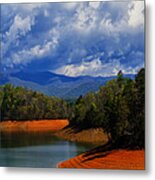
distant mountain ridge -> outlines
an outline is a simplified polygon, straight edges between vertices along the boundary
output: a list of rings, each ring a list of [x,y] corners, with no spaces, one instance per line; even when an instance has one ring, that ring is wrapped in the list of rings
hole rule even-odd
[[[87,76],[69,77],[64,75],[56,74],[47,71],[43,72],[24,72],[20,71],[20,72],[9,74],[11,75],[4,75],[0,77],[0,84],[3,85],[3,84],[10,83],[16,86],[20,86],[28,88],[33,90],[38,91],[50,96],[55,96],[67,99],[77,98],[78,97],[85,94],[90,91],[94,92],[98,90],[100,86],[104,85],[106,82],[112,79],[116,78],[116,76],[106,77],[97,77]],[[129,74],[124,76],[133,79],[136,75]]]

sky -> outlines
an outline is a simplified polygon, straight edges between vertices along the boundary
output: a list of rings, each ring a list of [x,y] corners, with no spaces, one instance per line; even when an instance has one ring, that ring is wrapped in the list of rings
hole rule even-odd
[[[50,3],[18,4],[1,4],[1,65],[0,70],[4,73],[10,73],[20,71],[49,71],[55,73],[73,77],[86,75],[93,76],[103,76],[103,77],[116,75],[120,69],[125,74],[136,74],[144,65],[144,1],[128,1],[116,2],[110,1],[108,2],[94,2]]]

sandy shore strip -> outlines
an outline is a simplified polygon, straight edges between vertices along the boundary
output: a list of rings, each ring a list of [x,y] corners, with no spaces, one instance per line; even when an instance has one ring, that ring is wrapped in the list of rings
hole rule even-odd
[[[113,169],[132,170],[143,170],[145,169],[144,156],[144,150],[117,150],[107,153],[106,155],[102,153],[103,152],[93,154],[86,156],[86,153],[84,153],[80,155],[70,159],[63,162],[61,162],[56,166],[59,168],[73,168],[96,169]]]
[[[57,120],[40,120],[24,121],[6,121],[0,122],[0,131],[5,132],[22,131],[27,131],[31,132],[40,131],[50,131],[54,132],[62,129],[69,124],[69,121],[66,119],[59,120],[59,119]]]
[[[55,135],[66,140],[74,142],[92,143],[97,144],[103,144],[107,143],[109,139],[108,138],[107,134],[104,132],[102,128],[93,128],[82,130],[79,131],[74,129],[75,128],[65,128],[57,132],[56,133]]]

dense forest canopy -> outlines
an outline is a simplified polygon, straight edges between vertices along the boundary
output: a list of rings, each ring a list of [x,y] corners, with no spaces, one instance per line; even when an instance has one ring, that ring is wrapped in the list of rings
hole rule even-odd
[[[22,87],[14,87],[14,86],[10,84],[5,84],[7,85],[2,86],[0,91],[1,113],[1,117],[2,121],[7,120],[23,120],[52,119],[61,119],[66,118],[68,117],[67,104],[65,101],[59,98],[55,97],[50,97],[38,92],[30,90],[28,90]]]
[[[114,141],[118,141],[119,137],[127,136],[132,137],[128,139],[133,145],[135,144],[139,147],[144,147],[145,113],[145,70],[144,68],[139,71],[134,80],[128,78],[124,78],[122,73],[123,72],[119,71],[116,79],[111,80],[107,82],[105,86],[101,86],[99,90],[95,93],[91,92],[79,97],[75,102],[66,101],[62,99],[55,97],[50,97],[40,93],[20,87],[14,87],[13,85],[9,84],[0,87],[1,121],[9,120],[16,120],[51,119],[60,119],[67,118],[70,122],[70,126],[80,128],[78,129],[83,129],[101,127],[108,133],[110,138]]]

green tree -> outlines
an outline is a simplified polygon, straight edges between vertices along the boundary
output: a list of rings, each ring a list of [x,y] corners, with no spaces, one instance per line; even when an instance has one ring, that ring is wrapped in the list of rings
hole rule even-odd
[[[134,141],[137,146],[144,148],[145,142],[145,70],[143,67],[138,73],[135,79],[135,87],[136,91],[135,96],[135,109],[133,111],[135,115],[135,116],[132,120],[133,132],[132,132],[134,137]]]

